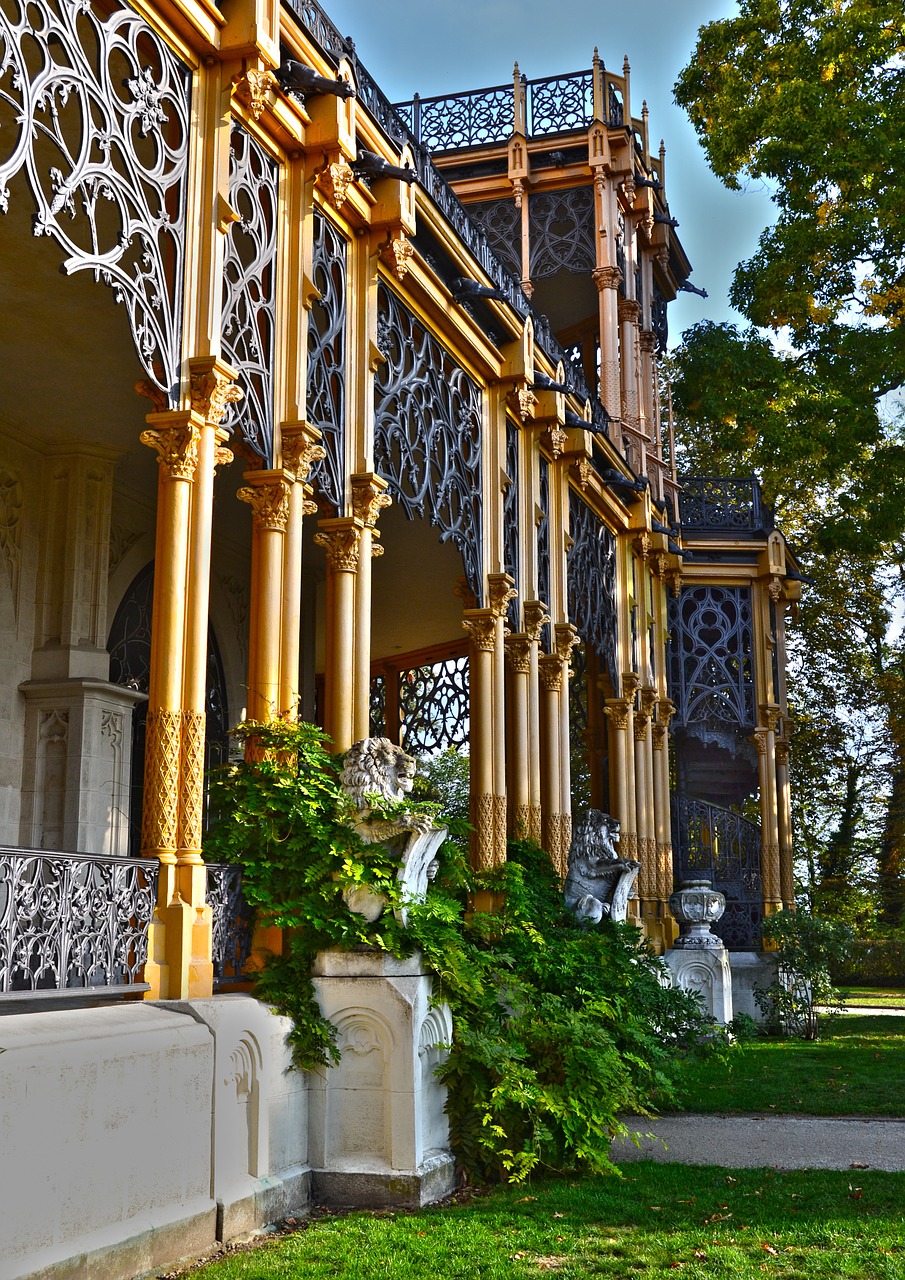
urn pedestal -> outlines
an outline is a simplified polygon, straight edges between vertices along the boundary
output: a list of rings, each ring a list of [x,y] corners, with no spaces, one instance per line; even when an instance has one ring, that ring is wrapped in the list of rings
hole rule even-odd
[[[672,948],[665,953],[663,958],[671,973],[674,985],[696,993],[702,998],[706,1012],[722,1025],[726,1025],[733,1017],[731,973],[728,952],[720,938],[711,932],[711,925],[720,919],[725,909],[725,897],[706,880],[689,880],[682,883],[669,899],[670,910],[680,925],[681,931]]]

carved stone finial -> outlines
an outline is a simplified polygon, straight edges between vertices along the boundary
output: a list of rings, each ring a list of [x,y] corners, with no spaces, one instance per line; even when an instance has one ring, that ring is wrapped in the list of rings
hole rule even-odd
[[[233,79],[233,89],[237,98],[246,106],[255,121],[259,121],[267,104],[268,93],[278,86],[277,77],[270,71],[249,69]]]
[[[565,906],[579,922],[598,925],[603,919],[625,920],[631,890],[640,868],[640,862],[619,858],[615,845],[620,837],[620,823],[603,812],[591,808],[574,822],[569,853],[569,867],[564,888]]]
[[[339,210],[347,197],[348,190],[354,179],[354,174],[351,168],[343,159],[328,164],[316,175],[316,186],[323,191],[335,209]]]

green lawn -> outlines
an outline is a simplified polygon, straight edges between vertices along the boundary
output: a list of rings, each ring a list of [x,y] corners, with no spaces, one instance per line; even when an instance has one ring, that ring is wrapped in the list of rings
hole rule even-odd
[[[627,1165],[625,1175],[501,1188],[463,1204],[429,1209],[417,1214],[354,1214],[316,1219],[293,1235],[231,1257],[195,1273],[194,1280],[320,1280],[325,1277],[358,1280],[386,1277],[396,1280],[452,1280],[458,1278],[506,1280],[552,1274],[579,1280],[584,1277],[656,1280],[682,1274],[690,1280],[764,1280],[901,1280],[905,1275],[905,1174],[830,1172],[787,1173],[645,1164]]]
[[[834,1019],[821,1018],[821,1038],[815,1042],[773,1039],[756,1040],[738,1045],[722,1060],[693,1064],[688,1071],[681,1101],[682,1110],[709,1112],[775,1111],[819,1115],[854,1115],[905,1116],[905,1097],[901,1083],[905,1080],[905,1016],[842,1015]]]
[[[843,1004],[860,1007],[893,1008],[901,1008],[905,1012],[905,992],[900,989],[865,987],[847,987],[839,989]]]

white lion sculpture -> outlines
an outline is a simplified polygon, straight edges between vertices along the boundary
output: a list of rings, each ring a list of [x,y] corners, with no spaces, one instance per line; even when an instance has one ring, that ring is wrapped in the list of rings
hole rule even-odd
[[[397,877],[402,887],[404,901],[423,901],[429,881],[437,874],[436,853],[446,836],[446,828],[436,826],[430,818],[404,811],[397,818],[389,819],[374,813],[371,801],[399,802],[412,792],[417,762],[402,749],[385,737],[363,739],[354,744],[345,755],[340,780],[342,788],[359,811],[350,825],[365,842],[388,845],[399,849],[400,867]],[[385,898],[364,886],[346,890],[343,896],[349,908],[372,922],[379,918],[386,906]],[[397,914],[401,924],[407,925],[407,912],[404,904]]]
[[[640,867],[639,862],[619,858],[615,846],[619,839],[620,823],[603,812],[591,809],[575,821],[569,855],[569,867],[564,889],[565,905],[579,922],[598,924],[602,919],[625,920],[629,896]]]

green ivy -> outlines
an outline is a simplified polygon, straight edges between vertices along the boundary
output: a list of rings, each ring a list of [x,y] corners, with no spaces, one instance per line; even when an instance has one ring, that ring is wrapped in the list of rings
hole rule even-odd
[[[268,758],[223,770],[213,784],[221,817],[205,845],[209,857],[242,863],[244,891],[263,921],[284,927],[284,955],[272,959],[258,981],[258,994],[292,1019],[294,1060],[302,1068],[337,1061],[333,1030],[318,1009],[310,976],[314,953],[327,947],[373,946],[400,956],[419,948],[435,979],[434,998],[450,1004],[454,1030],[448,1058],[438,1073],[448,1089],[451,1137],[461,1168],[472,1180],[523,1179],[537,1168],[607,1170],[610,1138],[624,1129],[619,1114],[650,1114],[651,1106],[674,1098],[685,1057],[713,1046],[713,1029],[694,996],[662,986],[663,969],[631,926],[609,923],[592,929],[578,924],[563,909],[561,886],[545,852],[528,842],[510,842],[507,865],[486,876],[470,875],[455,839],[443,845],[440,872],[424,903],[411,905],[408,930],[401,929],[389,908],[374,926],[347,909],[341,894],[350,885],[367,884],[396,905],[400,898],[393,855],[380,846],[364,844],[345,824],[352,811],[339,786],[340,760],[330,755],[318,730],[306,724],[242,725],[239,737],[255,739]],[[489,888],[502,905],[496,913],[470,913],[468,893]]]

